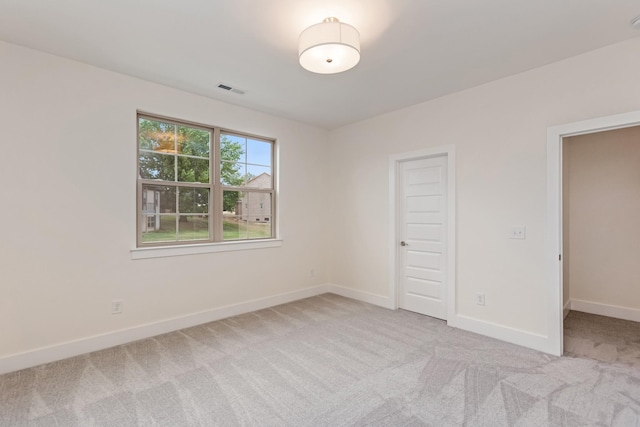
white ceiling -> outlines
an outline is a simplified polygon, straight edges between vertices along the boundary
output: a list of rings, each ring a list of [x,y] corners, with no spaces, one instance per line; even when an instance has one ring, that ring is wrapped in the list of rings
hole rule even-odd
[[[640,2],[635,0],[57,0],[0,0],[0,39],[217,99],[312,124],[329,129],[424,101],[553,62],[639,35],[628,23],[640,13]],[[303,70],[297,62],[297,39],[301,30],[329,16],[333,16],[360,29],[362,60],[354,69],[337,75],[316,75]],[[229,93],[215,87],[220,81],[247,91],[245,95]]]

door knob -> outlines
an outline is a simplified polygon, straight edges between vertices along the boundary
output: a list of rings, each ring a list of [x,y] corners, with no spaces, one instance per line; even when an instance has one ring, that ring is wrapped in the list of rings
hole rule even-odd
[[[405,241],[401,241],[400,244],[402,246],[408,246],[408,245]]]

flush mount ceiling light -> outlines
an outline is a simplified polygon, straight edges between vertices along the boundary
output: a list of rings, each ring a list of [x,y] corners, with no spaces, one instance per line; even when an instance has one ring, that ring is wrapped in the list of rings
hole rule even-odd
[[[302,67],[311,72],[323,74],[330,74],[339,73],[353,68],[360,61],[360,35],[356,28],[350,25],[339,22],[338,18],[330,17],[325,19],[320,23],[307,28],[299,35],[299,61]]]

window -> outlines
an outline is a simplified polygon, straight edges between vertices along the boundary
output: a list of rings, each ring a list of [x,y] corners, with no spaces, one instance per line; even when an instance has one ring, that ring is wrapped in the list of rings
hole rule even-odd
[[[274,174],[274,141],[229,131],[145,115],[138,115],[138,247],[158,246],[272,238],[275,234],[273,217],[275,209]]]

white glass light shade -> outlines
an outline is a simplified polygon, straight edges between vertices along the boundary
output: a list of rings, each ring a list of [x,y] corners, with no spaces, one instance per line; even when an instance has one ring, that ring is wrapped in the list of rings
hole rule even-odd
[[[339,22],[336,18],[327,18],[321,23],[312,26],[303,31],[299,37],[299,61],[302,67],[311,72],[323,74],[339,73],[353,68],[360,61],[360,34],[353,26]]]

